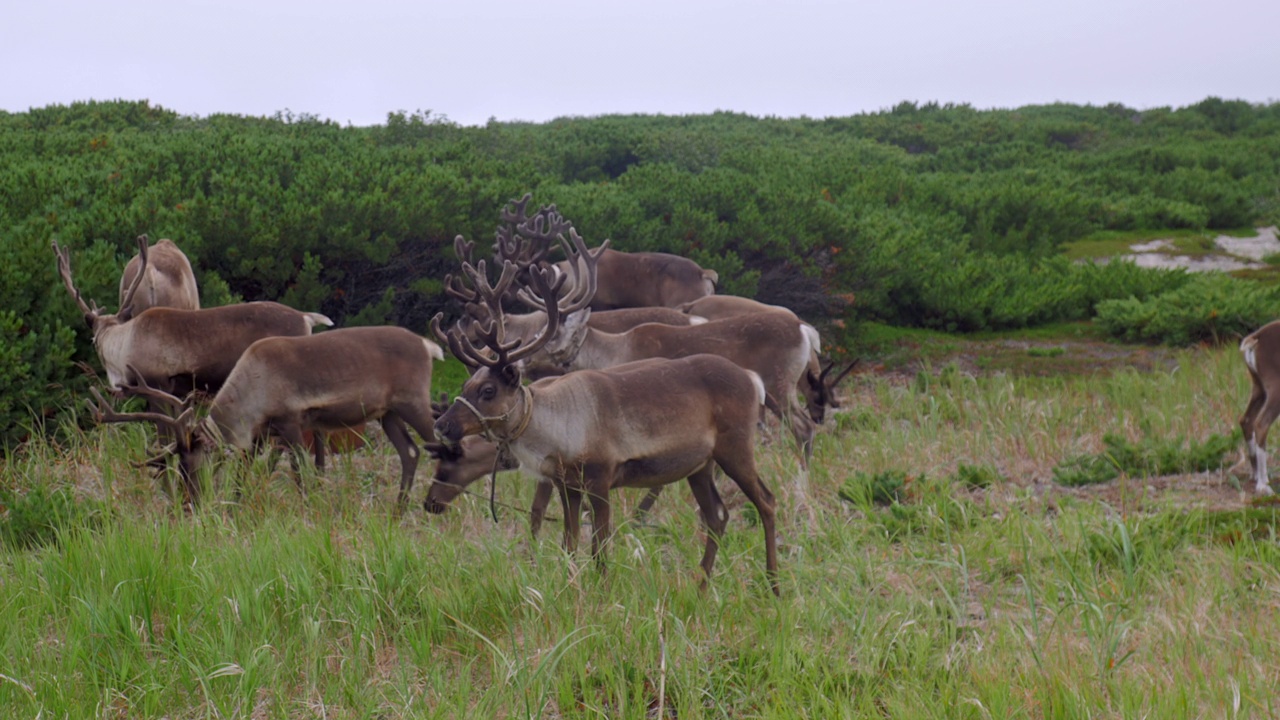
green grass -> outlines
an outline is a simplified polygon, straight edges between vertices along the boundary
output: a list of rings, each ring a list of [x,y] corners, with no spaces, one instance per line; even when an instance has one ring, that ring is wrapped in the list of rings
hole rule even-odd
[[[115,426],[72,435],[65,446],[32,445],[2,462],[0,488],[18,493],[62,491],[94,510],[92,523],[69,522],[46,544],[0,547],[0,717],[337,718],[394,717],[660,717],[698,718],[885,717],[904,718],[1275,717],[1280,633],[1273,600],[1280,592],[1279,507],[1244,504],[1228,478],[1152,489],[1142,480],[1063,490],[1048,481],[1061,458],[1103,450],[1103,436],[1201,439],[1230,430],[1248,395],[1247,379],[1233,349],[1177,353],[1177,369],[1045,377],[944,372],[921,386],[906,376],[859,376],[849,384],[845,410],[818,439],[809,495],[816,509],[813,523],[793,506],[795,458],[777,443],[758,452],[762,474],[780,502],[782,597],[775,600],[764,577],[761,529],[749,522],[740,495],[721,482],[732,518],[708,591],[698,590],[701,537],[688,491],[672,487],[647,523],[620,526],[603,575],[585,556],[566,557],[552,527],[531,544],[520,516],[509,510],[494,525],[483,500],[468,497],[444,516],[428,516],[416,507],[399,520],[390,513],[397,462],[384,442],[343,457],[302,498],[287,475],[256,465],[236,505],[225,481],[193,516],[183,516],[130,461],[142,454],[141,429]],[[854,477],[901,479],[894,494],[837,496]],[[532,483],[509,474],[498,481],[500,500],[527,507]],[[617,502],[632,506],[639,494],[622,490]]]
[[[864,365],[904,374],[937,374],[953,364],[970,374],[1007,374],[1049,376],[1106,373],[1135,367],[1145,369],[1170,366],[1172,351],[1146,346],[1125,346],[1108,339],[1102,327],[1089,322],[1053,323],[1028,330],[974,333],[961,336],[930,330],[894,327],[876,323],[864,323],[850,333],[846,340],[855,355],[866,358]]]
[[[1073,242],[1067,243],[1063,246],[1063,252],[1069,259],[1076,260],[1112,257],[1131,253],[1132,244],[1143,243],[1158,239],[1168,239],[1178,241],[1196,241],[1206,238],[1210,240],[1218,233],[1185,229],[1171,229],[1167,230],[1099,231]]]
[[[1163,230],[1101,231],[1064,245],[1063,252],[1069,259],[1076,260],[1106,258],[1130,254],[1132,245],[1159,239],[1171,240],[1173,247],[1163,252],[1173,255],[1202,256],[1220,252],[1213,241],[1219,236],[1244,238],[1257,236],[1256,228],[1238,228],[1226,230],[1205,230],[1175,229]]]

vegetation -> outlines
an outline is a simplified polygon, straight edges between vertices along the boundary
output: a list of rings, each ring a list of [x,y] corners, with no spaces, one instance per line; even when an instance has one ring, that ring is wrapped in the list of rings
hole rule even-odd
[[[1217,470],[1224,466],[1227,454],[1239,447],[1243,435],[1238,431],[1226,435],[1214,434],[1201,443],[1193,441],[1188,445],[1182,437],[1166,440],[1144,438],[1140,443],[1132,443],[1120,435],[1108,434],[1103,437],[1104,451],[1066,459],[1053,470],[1054,480],[1063,485],[1074,486],[1110,482],[1122,474],[1140,478]]]
[[[1246,505],[1229,475],[1124,478],[1088,487],[1064,488],[1048,481],[1063,457],[1104,451],[1112,434],[1131,447],[1227,434],[1249,391],[1234,348],[1174,352],[1176,371],[1097,370],[1080,375],[972,374],[955,369],[966,363],[940,357],[924,392],[910,373],[857,376],[848,387],[846,411],[818,439],[809,495],[817,515],[811,525],[791,500],[796,459],[783,443],[760,450],[761,471],[780,501],[782,598],[774,599],[764,578],[759,531],[746,523],[740,497],[729,495],[730,527],[708,592],[698,591],[698,521],[686,492],[668,491],[645,523],[622,523],[603,575],[586,558],[564,556],[554,531],[531,543],[522,519],[508,510],[497,525],[489,520],[487,499],[465,497],[447,515],[392,517],[397,458],[383,442],[342,457],[301,497],[288,477],[258,464],[247,474],[238,503],[225,481],[195,514],[185,517],[132,462],[145,455],[141,428],[114,426],[67,432],[59,442],[36,439],[0,462],[5,503],[42,504],[32,497],[61,495],[96,520],[59,522],[51,542],[0,544],[0,715],[8,717],[619,717],[623,718],[828,717],[970,718],[1275,716],[1279,633],[1269,598],[1280,592],[1277,505]],[[839,499],[856,477],[903,479],[895,497]],[[533,483],[504,474],[498,482],[500,501],[527,508]],[[949,339],[959,357],[976,351],[966,340]]]
[[[77,279],[85,293],[110,307],[119,273],[137,234],[173,238],[193,257],[206,306],[242,299],[273,299],[330,315],[342,324],[395,323],[423,333],[429,316],[445,305],[440,281],[453,264],[451,242],[456,233],[481,241],[490,236],[503,202],[532,190],[537,203],[555,202],[589,240],[612,238],[618,249],[677,251],[719,271],[724,290],[790,306],[808,319],[853,328],[862,320],[950,331],[989,331],[1089,319],[1108,301],[1166,307],[1159,298],[1190,283],[1186,274],[1071,263],[1062,254],[1065,244],[1102,233],[1224,230],[1280,220],[1280,107],[1211,98],[1184,109],[1056,105],[979,112],[967,106],[903,103],[890,111],[828,120],[757,118],[731,113],[684,117],[620,116],[462,127],[429,112],[389,114],[385,125],[358,129],[295,115],[189,117],[143,102],[92,102],[0,114],[0,382],[0,446],[9,447],[42,427],[55,427],[87,383],[73,362],[95,362],[88,335],[54,276],[48,242],[55,238],[73,250]],[[1117,336],[1176,343],[1236,332],[1238,327],[1175,317],[1169,330],[1137,310],[1113,309],[1106,326]],[[1280,311],[1269,294],[1250,306],[1256,313]]]

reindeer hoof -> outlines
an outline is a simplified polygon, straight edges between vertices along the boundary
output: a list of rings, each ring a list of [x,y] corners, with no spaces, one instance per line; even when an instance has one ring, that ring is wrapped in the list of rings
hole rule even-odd
[[[1259,496],[1270,496],[1274,494],[1274,492],[1268,484],[1264,485],[1260,485],[1256,487],[1256,494]]]

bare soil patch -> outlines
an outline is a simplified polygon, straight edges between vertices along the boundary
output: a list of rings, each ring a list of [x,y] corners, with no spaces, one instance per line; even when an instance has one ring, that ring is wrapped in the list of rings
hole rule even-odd
[[[1255,270],[1265,269],[1268,265],[1262,259],[1280,252],[1280,240],[1277,236],[1277,226],[1258,228],[1256,236],[1244,238],[1221,235],[1213,239],[1214,252],[1201,255],[1177,254],[1174,239],[1159,239],[1131,245],[1132,254],[1122,255],[1122,259],[1130,260],[1140,267],[1171,269],[1181,268],[1193,272]]]

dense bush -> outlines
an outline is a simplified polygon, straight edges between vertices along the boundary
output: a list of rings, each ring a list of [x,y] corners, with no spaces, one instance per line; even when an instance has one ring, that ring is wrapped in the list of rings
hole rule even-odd
[[[71,493],[63,489],[48,490],[37,486],[22,495],[0,488],[0,542],[16,548],[26,549],[48,544],[57,540],[61,534],[76,528],[93,528],[101,521],[102,512],[95,502],[75,499]]]
[[[1185,345],[1198,342],[1217,342],[1245,335],[1280,315],[1280,288],[1248,283],[1215,273],[1192,276],[1177,289],[1143,298],[1137,296],[1099,302],[1097,308],[1097,320],[1110,334],[1128,341]]]
[[[429,113],[390,113],[384,126],[347,128],[306,115],[189,117],[143,102],[92,102],[0,114],[0,378],[0,447],[21,439],[24,415],[53,416],[85,384],[72,362],[95,361],[89,338],[54,274],[49,241],[56,238],[72,250],[78,282],[87,295],[110,307],[119,273],[138,234],[173,238],[193,258],[205,305],[270,298],[328,314],[341,324],[395,323],[423,333],[428,317],[447,305],[440,281],[453,266],[452,239],[458,233],[486,244],[504,202],[532,190],[537,204],[556,202],[588,240],[611,238],[618,249],[677,251],[719,271],[724,290],[790,306],[813,321],[865,319],[960,330],[1016,327],[1089,316],[1098,302],[1133,297],[1140,303],[1187,282],[1179,276],[1072,265],[1054,258],[1062,243],[1099,230],[1229,227],[1280,220],[1280,104],[1254,106],[1211,99],[1190,108],[1147,110],[1056,105],[979,112],[965,106],[899,104],[892,111],[826,120],[759,118],[724,112],[697,117],[619,116],[461,127]]]

